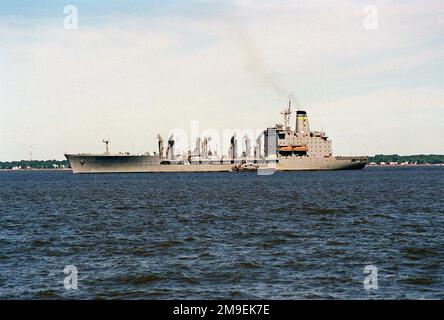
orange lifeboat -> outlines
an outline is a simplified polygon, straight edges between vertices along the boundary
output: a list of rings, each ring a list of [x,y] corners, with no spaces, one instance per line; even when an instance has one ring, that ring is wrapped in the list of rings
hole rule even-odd
[[[303,146],[283,146],[279,147],[279,151],[285,151],[290,152],[294,151],[303,152],[307,152],[308,150],[307,146],[305,145],[301,145]]]

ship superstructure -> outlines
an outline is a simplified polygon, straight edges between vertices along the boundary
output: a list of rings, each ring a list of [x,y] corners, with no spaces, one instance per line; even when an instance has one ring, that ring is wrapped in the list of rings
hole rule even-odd
[[[273,144],[276,140],[276,148],[272,148],[272,150],[265,149],[265,156],[269,156],[275,154],[280,157],[290,157],[292,156],[316,158],[327,158],[332,157],[332,145],[325,132],[319,131],[310,131],[307,114],[305,111],[296,111],[296,119],[295,130],[292,130],[289,124],[289,120],[291,112],[291,104],[288,108],[281,113],[284,114],[284,125],[278,123],[275,127],[269,128],[265,131],[265,146],[273,146]]]
[[[249,137],[244,137],[244,151],[239,154],[238,141],[235,134],[231,137],[227,156],[218,156],[217,152],[210,150],[209,143],[212,137],[197,137],[194,149],[178,156],[175,152],[175,141],[173,135],[168,138],[165,149],[165,140],[158,134],[158,152],[135,155],[126,153],[110,154],[109,149],[109,140],[102,140],[106,145],[106,150],[104,154],[65,154],[74,173],[114,173],[137,172],[217,172],[242,171],[242,165],[246,168],[269,169],[281,171],[316,170],[363,169],[369,160],[366,156],[354,157],[333,157],[332,143],[323,131],[311,131],[306,111],[300,110],[296,111],[295,129],[291,129],[291,102],[288,106],[281,112],[285,122],[268,128],[258,137],[253,145]]]

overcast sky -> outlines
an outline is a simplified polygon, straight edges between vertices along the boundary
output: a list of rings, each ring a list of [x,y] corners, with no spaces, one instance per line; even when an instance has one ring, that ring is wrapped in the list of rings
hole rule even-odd
[[[191,120],[199,120],[200,128],[226,129],[263,128],[282,121],[280,113],[290,99],[297,101],[308,111],[311,128],[325,131],[332,138],[335,155],[349,155],[444,153],[444,1],[284,1],[116,1],[40,1],[0,0],[0,161],[28,158],[31,144],[34,159],[62,159],[64,152],[103,152],[102,137],[110,138],[112,151],[146,152],[156,150],[156,133],[167,136],[170,130],[179,128],[189,131]],[[67,14],[63,13],[66,5],[74,5],[78,11],[78,29],[67,29],[64,24]],[[367,20],[375,8],[377,13],[377,28]]]

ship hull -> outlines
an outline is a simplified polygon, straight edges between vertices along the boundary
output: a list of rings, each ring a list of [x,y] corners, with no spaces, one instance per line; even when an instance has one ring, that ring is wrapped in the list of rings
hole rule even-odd
[[[342,157],[320,158],[298,157],[291,157],[287,158],[280,158],[276,168],[279,171],[298,171],[305,170],[309,171],[316,170],[357,170],[362,169],[366,166],[368,159],[367,157]]]
[[[127,173],[172,172],[231,172],[234,164],[230,161],[202,161],[201,163],[185,164],[161,164],[169,162],[162,161],[157,155],[97,155],[65,154],[67,159],[74,174],[101,173]],[[260,160],[258,164],[260,169],[274,169],[278,171],[324,170],[344,170],[363,169],[367,163],[367,157],[341,157],[321,158],[299,157],[281,157],[276,160]],[[239,159],[236,163],[241,163]]]

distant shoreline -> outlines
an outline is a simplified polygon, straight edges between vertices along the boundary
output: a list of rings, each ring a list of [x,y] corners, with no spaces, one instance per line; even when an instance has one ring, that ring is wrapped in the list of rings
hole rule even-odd
[[[365,166],[370,167],[421,167],[440,166],[444,166],[444,164],[440,163],[442,164],[380,164],[374,163],[376,164],[370,164],[370,163]]]
[[[45,171],[72,171],[71,168],[30,168],[32,169],[27,168],[25,169],[0,169],[0,172],[23,172],[40,171],[38,172]]]

